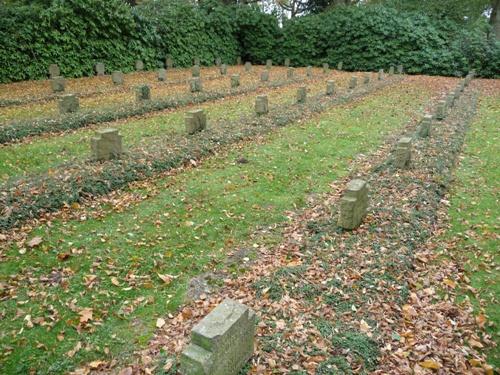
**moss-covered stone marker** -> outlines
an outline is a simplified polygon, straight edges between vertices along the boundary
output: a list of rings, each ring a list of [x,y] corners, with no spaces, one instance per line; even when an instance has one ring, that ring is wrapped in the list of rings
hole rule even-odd
[[[59,102],[59,111],[61,114],[72,113],[77,112],[79,109],[79,101],[78,97],[74,94],[69,94],[62,96],[62,97]]]
[[[222,64],[221,66],[220,64],[220,74],[222,75],[226,75],[227,73],[227,66],[226,64]]]
[[[161,67],[158,71],[158,81],[163,82],[167,80],[167,70],[162,68]]]
[[[245,71],[247,72],[251,71],[252,64],[249,62],[245,62]]]
[[[113,84],[118,85],[122,85],[124,82],[124,76],[122,72],[120,71],[113,71],[111,75],[112,80]]]
[[[58,65],[56,64],[50,64],[49,67],[49,77],[52,78],[59,77],[60,75],[60,69]]]
[[[268,113],[269,112],[268,99],[267,95],[260,95],[256,97],[255,106],[255,111],[257,115],[263,115]]]
[[[105,68],[104,64],[99,62],[95,64],[94,69],[97,76],[103,76],[105,73]]]
[[[287,72],[287,79],[292,79],[294,76],[294,68],[292,67],[288,67]]]
[[[198,65],[194,65],[191,70],[192,74],[192,77],[200,77],[200,66]]]
[[[357,78],[356,76],[352,76],[350,81],[349,84],[348,88],[351,89],[352,89],[356,88],[357,84]]]
[[[234,74],[232,75],[231,76],[231,88],[235,88],[240,86],[240,75],[238,74]]]
[[[332,80],[328,80],[330,81],[327,81],[326,91],[326,95],[330,95],[328,96],[334,95],[335,91],[335,82]]]
[[[144,69],[144,64],[142,60],[136,60],[135,65],[136,72],[137,71],[143,71]]]
[[[272,67],[273,63],[271,59],[267,59],[266,62],[266,68],[269,69]]]
[[[411,147],[412,139],[409,137],[403,137],[398,141],[395,152],[394,162],[394,166],[401,169],[406,168],[409,166],[411,159]]]
[[[262,82],[266,82],[269,81],[269,72],[268,70],[264,70],[263,72],[262,70],[261,76],[261,80]]]
[[[56,76],[58,77],[53,77],[51,80],[51,87],[53,92],[56,93],[64,92],[65,88],[65,78],[60,76]]]
[[[338,223],[340,227],[350,230],[357,228],[361,223],[366,214],[368,206],[368,187],[366,181],[359,179],[354,179],[348,183],[343,196],[340,201],[340,213]]]
[[[284,62],[284,66],[287,67],[291,66],[290,65],[290,58],[285,58]]]
[[[253,354],[256,320],[255,313],[246,306],[230,299],[225,299],[192,329],[191,343],[182,353],[180,361],[180,372],[184,375],[237,375]]]
[[[378,80],[380,81],[384,80],[384,71],[383,69],[379,69],[378,74]]]
[[[432,115],[425,115],[420,124],[418,131],[418,136],[422,138],[429,137],[431,134],[432,128],[431,130],[432,125],[432,121],[433,119]]]
[[[307,88],[304,86],[298,87],[296,97],[297,103],[302,104],[306,102],[307,94]]]
[[[122,137],[119,133],[117,129],[109,128],[96,131],[95,136],[91,138],[91,147],[92,159],[99,161],[111,160],[112,159],[119,158],[123,151],[122,148]]]
[[[446,116],[446,101],[444,100],[440,100],[437,105],[436,109],[435,118],[440,121],[444,120]]]
[[[186,112],[185,117],[185,124],[186,132],[190,135],[194,134],[203,130],[207,128],[207,118],[205,113],[203,109],[197,109]]]
[[[151,98],[151,90],[149,85],[140,85],[135,88],[136,94],[136,101],[140,101],[139,102],[152,99]]]
[[[189,82],[190,86],[190,91],[193,93],[202,91],[202,82],[200,77],[193,77],[195,78],[191,78]]]
[[[344,62],[340,61],[337,66],[337,70],[341,71],[343,68],[343,63]]]

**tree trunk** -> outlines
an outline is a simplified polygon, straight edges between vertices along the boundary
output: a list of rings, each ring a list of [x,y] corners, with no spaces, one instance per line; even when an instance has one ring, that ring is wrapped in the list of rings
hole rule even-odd
[[[500,4],[500,0],[492,0],[492,11],[490,17],[490,24],[492,25],[493,29],[493,33],[494,33],[497,40],[497,41],[500,40],[500,14],[499,10]]]

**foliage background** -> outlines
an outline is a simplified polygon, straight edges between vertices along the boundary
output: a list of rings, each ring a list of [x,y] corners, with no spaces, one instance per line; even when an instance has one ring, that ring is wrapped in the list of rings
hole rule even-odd
[[[166,56],[171,55],[176,66],[190,66],[195,56],[205,65],[213,64],[217,56],[227,63],[234,63],[239,55],[246,61],[262,63],[269,58],[280,64],[289,56],[293,65],[318,65],[326,61],[333,66],[342,60],[347,70],[373,70],[403,63],[407,72],[446,75],[460,75],[473,68],[483,77],[498,77],[500,70],[500,47],[493,37],[489,39],[481,28],[466,28],[452,19],[434,19],[421,12],[400,10],[393,7],[380,5],[340,7],[324,12],[287,20],[280,27],[276,16],[263,13],[256,5],[225,5],[216,0],[207,0],[197,5],[181,0],[148,2],[132,7],[121,0],[54,0],[47,3],[35,3],[28,5],[14,3],[0,7],[0,82],[47,78],[47,67],[52,63],[60,65],[62,76],[73,77],[92,75],[95,62],[104,62],[108,74],[113,70],[132,71],[136,59],[144,60],[146,69],[153,69],[163,65]]]

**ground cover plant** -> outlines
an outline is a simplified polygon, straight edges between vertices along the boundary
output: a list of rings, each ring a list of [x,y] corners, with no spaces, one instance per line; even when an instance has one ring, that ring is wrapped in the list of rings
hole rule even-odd
[[[159,180],[152,180],[114,196],[113,201],[104,200],[102,205],[79,208],[74,220],[57,219],[39,227],[24,240],[2,249],[1,275],[11,275],[2,281],[7,298],[2,302],[7,319],[2,319],[3,366],[13,373],[22,373],[36,367],[40,373],[62,373],[81,363],[97,359],[125,358],[128,352],[147,343],[156,326],[156,319],[179,307],[189,277],[214,268],[225,256],[227,249],[242,244],[252,248],[254,244],[246,239],[256,228],[264,228],[287,221],[288,209],[302,207],[307,203],[306,194],[311,196],[328,191],[331,181],[348,174],[352,162],[360,154],[376,149],[388,134],[399,129],[410,120],[417,121],[442,88],[410,77],[401,85],[386,88],[346,104],[340,104],[309,120],[296,122],[250,141],[244,141],[193,168]],[[371,362],[373,347],[370,341],[353,333],[352,338],[337,337],[339,344],[346,347],[360,343],[367,349],[358,352]],[[313,298],[316,292],[304,285],[299,293]],[[272,243],[276,241],[274,237],[266,241]],[[237,262],[236,269],[245,265]],[[40,343],[32,346],[28,342]]]

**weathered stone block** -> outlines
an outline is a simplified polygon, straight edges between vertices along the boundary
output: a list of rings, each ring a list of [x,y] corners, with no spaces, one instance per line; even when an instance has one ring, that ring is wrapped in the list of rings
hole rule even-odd
[[[368,190],[367,183],[360,179],[354,179],[349,182],[343,196],[340,201],[340,214],[338,223],[342,228],[351,230],[357,228],[361,223],[366,214],[368,206]]]
[[[436,109],[435,118],[440,121],[445,119],[446,115],[446,101],[442,100],[440,100],[437,105]]]
[[[100,161],[110,160],[115,158],[119,158],[123,152],[122,147],[122,137],[119,133],[117,129],[107,128],[109,129],[104,129],[98,130],[93,138],[91,138],[91,147],[92,159]]]
[[[166,55],[165,65],[167,69],[172,69],[174,64],[173,63],[173,59],[169,54],[167,57]]]
[[[401,74],[399,75],[403,74],[404,71],[403,66],[404,65],[398,65],[397,70],[398,74]]]
[[[135,65],[136,72],[137,71],[143,71],[144,69],[144,64],[142,60],[136,60]]]
[[[237,65],[241,65],[242,64],[242,60],[241,56],[238,56],[237,59],[236,63]]]
[[[53,92],[55,93],[64,92],[65,88],[65,78],[60,76],[56,77],[53,77],[51,80],[51,87]]]
[[[103,76],[105,73],[105,67],[103,63],[96,63],[94,67],[95,72],[97,76]]]
[[[364,76],[363,81],[365,85],[369,84],[370,80],[370,75],[369,73],[365,73]]]
[[[287,79],[293,79],[294,75],[294,68],[292,67],[288,67],[287,72]]]
[[[79,100],[77,96],[73,94],[69,94],[62,96],[62,97],[59,102],[59,111],[61,114],[72,113],[77,112],[79,109]]]
[[[349,84],[348,88],[351,89],[352,89],[356,88],[357,84],[357,77],[355,76],[353,76],[350,81]]]
[[[299,103],[301,104],[306,102],[307,94],[307,88],[304,86],[297,88],[297,96],[296,94],[297,103]]]
[[[206,129],[207,123],[207,118],[205,113],[203,109],[197,109],[189,111],[185,114],[185,124],[186,132],[191,135],[203,130]]]
[[[418,131],[418,136],[423,138],[427,137],[431,135],[431,130],[433,117],[430,115],[425,115],[420,124]]]
[[[231,77],[231,87],[234,88],[239,87],[240,85],[240,75],[238,74],[233,74]]]
[[[58,65],[56,64],[50,64],[49,67],[49,77],[52,78],[59,77],[60,75],[60,69]]]
[[[245,65],[245,71],[247,72],[251,71],[252,65],[250,62],[246,62]]]
[[[226,75],[227,73],[227,66],[226,64],[222,64],[220,67],[220,74],[222,75]]]
[[[253,353],[256,321],[255,313],[247,307],[233,300],[226,299],[220,304],[192,329],[192,342],[182,353],[180,361],[180,372],[184,375],[237,375],[251,357]]]
[[[192,77],[200,77],[200,66],[198,65],[194,65],[191,70],[192,73]]]
[[[266,62],[266,68],[269,69],[272,67],[272,63],[273,64],[271,59],[267,59]]]
[[[343,68],[343,62],[341,62],[343,61],[339,62],[337,66],[337,70],[341,71]]]
[[[269,72],[268,70],[264,70],[261,74],[261,80],[262,82],[266,82],[269,81]]]
[[[193,60],[193,65],[198,66],[202,65],[201,64],[200,59],[199,57],[195,57]]]
[[[381,68],[378,72],[378,80],[381,81],[384,79],[384,70],[382,69]]]
[[[189,82],[190,86],[190,91],[193,93],[202,91],[202,82],[200,77],[193,77],[195,78],[191,78]]]
[[[167,80],[167,70],[162,68],[161,67],[158,71],[158,81],[160,81],[162,82]]]
[[[446,108],[452,108],[454,104],[455,98],[454,94],[451,93],[447,95],[446,100]]]
[[[289,67],[290,65],[290,58],[285,58],[284,65],[285,67]]]
[[[269,112],[268,99],[267,95],[260,95],[256,97],[255,106],[255,111],[257,115],[263,115],[268,113]]]
[[[311,66],[307,66],[306,71],[306,75],[308,78],[312,78],[313,77],[313,73],[312,68]]]
[[[392,75],[390,76],[394,75],[394,66],[391,66],[389,70],[389,75]]]
[[[409,166],[411,158],[411,145],[412,139],[409,137],[403,137],[398,141],[395,152],[394,159],[394,166],[401,169]]]
[[[323,63],[323,73],[326,74],[329,72],[329,64],[327,63]]]
[[[220,57],[218,57],[215,59],[215,63],[217,67],[220,67],[222,63],[222,61]]]
[[[328,81],[327,82],[326,91],[326,95],[330,95],[328,96],[334,95],[335,91],[335,82],[332,80]]]
[[[135,90],[136,94],[136,101],[141,101],[150,100],[151,98],[151,90],[149,85],[139,85],[141,86],[136,86]]]
[[[118,85],[122,85],[124,82],[124,76],[122,72],[120,71],[113,71],[111,75],[112,80],[113,84]]]

